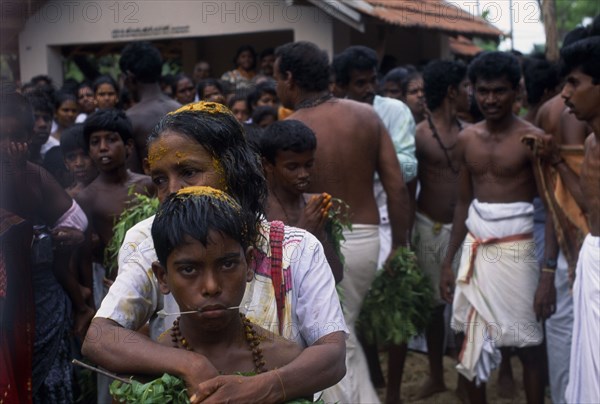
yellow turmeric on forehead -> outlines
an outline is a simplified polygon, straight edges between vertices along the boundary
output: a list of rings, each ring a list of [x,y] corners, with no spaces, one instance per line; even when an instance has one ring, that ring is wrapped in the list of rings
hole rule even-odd
[[[185,187],[179,190],[176,194],[177,196],[186,195],[193,195],[200,196],[205,195],[225,200],[228,199],[232,199],[229,195],[222,191],[212,187],[206,186],[188,186],[190,187]]]
[[[150,149],[148,155],[148,164],[149,164],[151,168],[154,164],[154,163],[161,159],[167,154],[168,150],[167,148],[159,138],[158,145],[157,143],[154,147],[150,147]]]
[[[194,112],[196,111],[201,112],[205,112],[213,114],[225,114],[233,116],[232,112],[228,108],[222,104],[214,102],[198,101],[200,102],[191,103],[181,107],[174,111],[168,113],[168,115],[175,115],[184,112]]]
[[[212,162],[213,168],[219,179],[219,182],[222,189],[228,190],[225,171],[221,163],[218,159],[214,158],[213,157]]]
[[[240,208],[236,201],[227,193],[218,189],[207,186],[191,186],[180,189],[176,194],[177,197],[184,197],[205,196],[219,200],[226,203],[234,208],[239,212]]]

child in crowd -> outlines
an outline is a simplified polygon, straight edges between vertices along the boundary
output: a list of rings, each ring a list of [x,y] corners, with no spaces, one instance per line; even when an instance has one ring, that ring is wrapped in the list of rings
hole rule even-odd
[[[55,121],[52,130],[51,135],[56,146],[57,146],[60,141],[62,131],[67,128],[73,125],[79,112],[79,107],[75,96],[71,93],[59,91],[54,96],[54,107],[55,105],[54,117]]]
[[[76,198],[88,216],[92,227],[99,236],[103,251],[112,237],[115,220],[119,217],[133,197],[130,191],[132,187],[134,192],[151,196],[154,192],[154,185],[149,177],[129,171],[126,166],[127,157],[133,148],[132,128],[131,123],[127,117],[122,111],[114,110],[99,110],[88,117],[83,128],[85,150],[89,155],[99,172],[98,176],[78,194]],[[103,253],[94,258],[98,262],[103,262]]]
[[[254,109],[251,120],[255,124],[264,129],[272,124],[277,121],[278,115],[277,111],[274,107],[268,106],[261,106]]]
[[[245,122],[249,120],[250,114],[246,97],[242,94],[237,94],[232,97],[228,103],[228,106],[238,121],[243,124]]]
[[[336,283],[341,281],[343,274],[343,268],[340,259],[335,250],[331,236],[325,231],[329,210],[332,206],[331,196],[327,193],[319,194],[308,194],[304,192],[309,188],[313,171],[317,141],[313,131],[300,121],[292,120],[286,120],[273,123],[265,131],[260,140],[260,153],[262,157],[263,166],[269,185],[269,193],[266,212],[268,220],[280,220],[288,225],[302,228],[312,233],[323,244],[325,255],[332,269]]]
[[[84,124],[75,124],[64,131],[61,137],[60,149],[63,157],[65,166],[69,171],[73,180],[72,184],[66,189],[67,193],[74,198],[97,177],[98,171],[87,151],[83,130],[84,130]]]
[[[116,81],[109,76],[104,75],[99,77],[94,81],[93,86],[95,104],[98,109],[112,109],[117,107],[119,100],[119,91]]]
[[[254,90],[248,95],[247,100],[249,108],[251,115],[257,107],[268,106],[272,107],[276,109],[279,105],[279,101],[277,95],[275,85],[270,82],[262,82],[256,86]]]
[[[28,160],[35,164],[42,165],[45,154],[52,146],[58,146],[58,142],[53,138],[53,142],[49,142],[54,112],[52,102],[49,98],[46,93],[38,89],[27,94],[26,98],[33,110],[34,118],[34,122],[33,135],[28,143],[29,156]]]
[[[77,101],[79,108],[80,112],[76,119],[75,123],[80,123],[84,122],[88,115],[94,112],[96,108],[95,94],[94,93],[93,87],[89,82],[85,81],[77,86]]]
[[[84,273],[93,272],[94,303],[98,307],[116,276],[116,270],[107,273],[104,263],[104,250],[113,236],[113,225],[133,198],[131,191],[150,196],[154,195],[154,186],[150,177],[132,172],[126,168],[127,158],[134,148],[132,124],[123,111],[113,109],[97,110],[86,119],[83,131],[86,149],[99,172],[98,176],[75,197],[86,213],[91,225],[91,230],[88,234],[86,246],[92,247],[91,231],[98,233],[99,245],[81,256],[82,262],[92,262],[92,269],[84,269]],[[106,377],[98,376],[98,402],[106,402],[109,382]]]
[[[250,211],[244,211],[232,197],[222,191],[210,187],[196,186],[182,189],[165,201],[157,214],[152,226],[152,236],[158,260],[152,266],[163,294],[172,294],[182,312],[198,311],[179,316],[174,322],[173,326],[158,338],[161,344],[182,349],[192,350],[205,356],[222,374],[249,373],[258,374],[284,366],[298,356],[302,350],[298,344],[275,334],[251,322],[239,310],[247,282],[253,281],[254,273],[253,266],[254,232],[247,231],[255,226],[255,215]]]

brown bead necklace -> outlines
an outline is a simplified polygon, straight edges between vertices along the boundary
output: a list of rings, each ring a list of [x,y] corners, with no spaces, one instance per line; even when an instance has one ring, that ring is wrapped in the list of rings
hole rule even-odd
[[[243,323],[244,331],[244,336],[247,343],[252,354],[255,367],[254,371],[257,374],[263,373],[267,371],[265,367],[265,362],[261,348],[259,347],[260,343],[260,337],[258,336],[253,324],[244,314],[240,313],[240,317]],[[189,351],[193,351],[193,348],[189,346],[188,342],[181,332],[179,325],[180,316],[174,320],[171,330],[171,339],[175,348],[183,348]]]

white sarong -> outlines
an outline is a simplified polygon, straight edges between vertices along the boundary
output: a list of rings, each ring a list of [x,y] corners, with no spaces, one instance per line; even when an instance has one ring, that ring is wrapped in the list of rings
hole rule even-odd
[[[463,246],[453,305],[452,329],[466,333],[459,357],[458,371],[471,381],[475,379],[477,384],[486,382],[492,370],[500,364],[501,356],[498,347],[524,347],[538,345],[543,341],[543,330],[533,311],[533,302],[539,279],[539,270],[535,254],[535,245],[533,239],[533,204],[522,202],[500,204],[482,203],[474,199],[471,205],[466,223],[469,232]]]
[[[566,402],[575,404],[600,403],[600,238],[588,234],[584,241],[580,252],[573,289],[573,308],[574,312],[573,335],[570,359],[569,380],[565,395]]]
[[[345,258],[344,276],[338,287],[344,315],[350,334],[346,342],[346,375],[339,383],[325,390],[323,394],[323,400],[328,403],[379,403],[379,399],[371,381],[365,354],[356,336],[355,324],[361,309],[363,301],[376,274],[379,249],[379,225],[352,224],[352,231],[344,231],[345,240],[342,245],[342,252]]]

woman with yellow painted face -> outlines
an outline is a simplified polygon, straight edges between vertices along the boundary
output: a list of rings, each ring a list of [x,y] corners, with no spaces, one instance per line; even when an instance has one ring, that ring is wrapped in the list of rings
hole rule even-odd
[[[174,318],[158,316],[157,312],[176,313],[181,311],[171,295],[162,295],[151,265],[158,260],[150,232],[154,217],[141,221],[127,233],[119,255],[119,274],[94,319],[83,347],[84,354],[103,367],[114,372],[158,375],[168,373],[185,379],[189,394],[208,402],[281,402],[292,398],[310,395],[338,382],[345,373],[345,337],[347,332],[331,272],[323,253],[323,248],[316,238],[303,230],[285,226],[280,222],[267,223],[264,219],[263,208],[267,189],[257,155],[248,147],[242,127],[226,107],[218,103],[201,102],[185,106],[163,117],[149,138],[146,168],[157,188],[161,203],[170,195],[187,186],[210,186],[230,194],[251,217],[255,225],[248,229],[254,241],[254,276],[247,285],[240,309],[255,324],[294,341],[306,349],[295,359],[275,372],[265,372],[252,378],[250,383],[240,381],[239,376],[220,375],[214,365],[204,356],[196,352],[160,345],[153,341],[172,324]],[[150,321],[150,338],[136,331]]]

